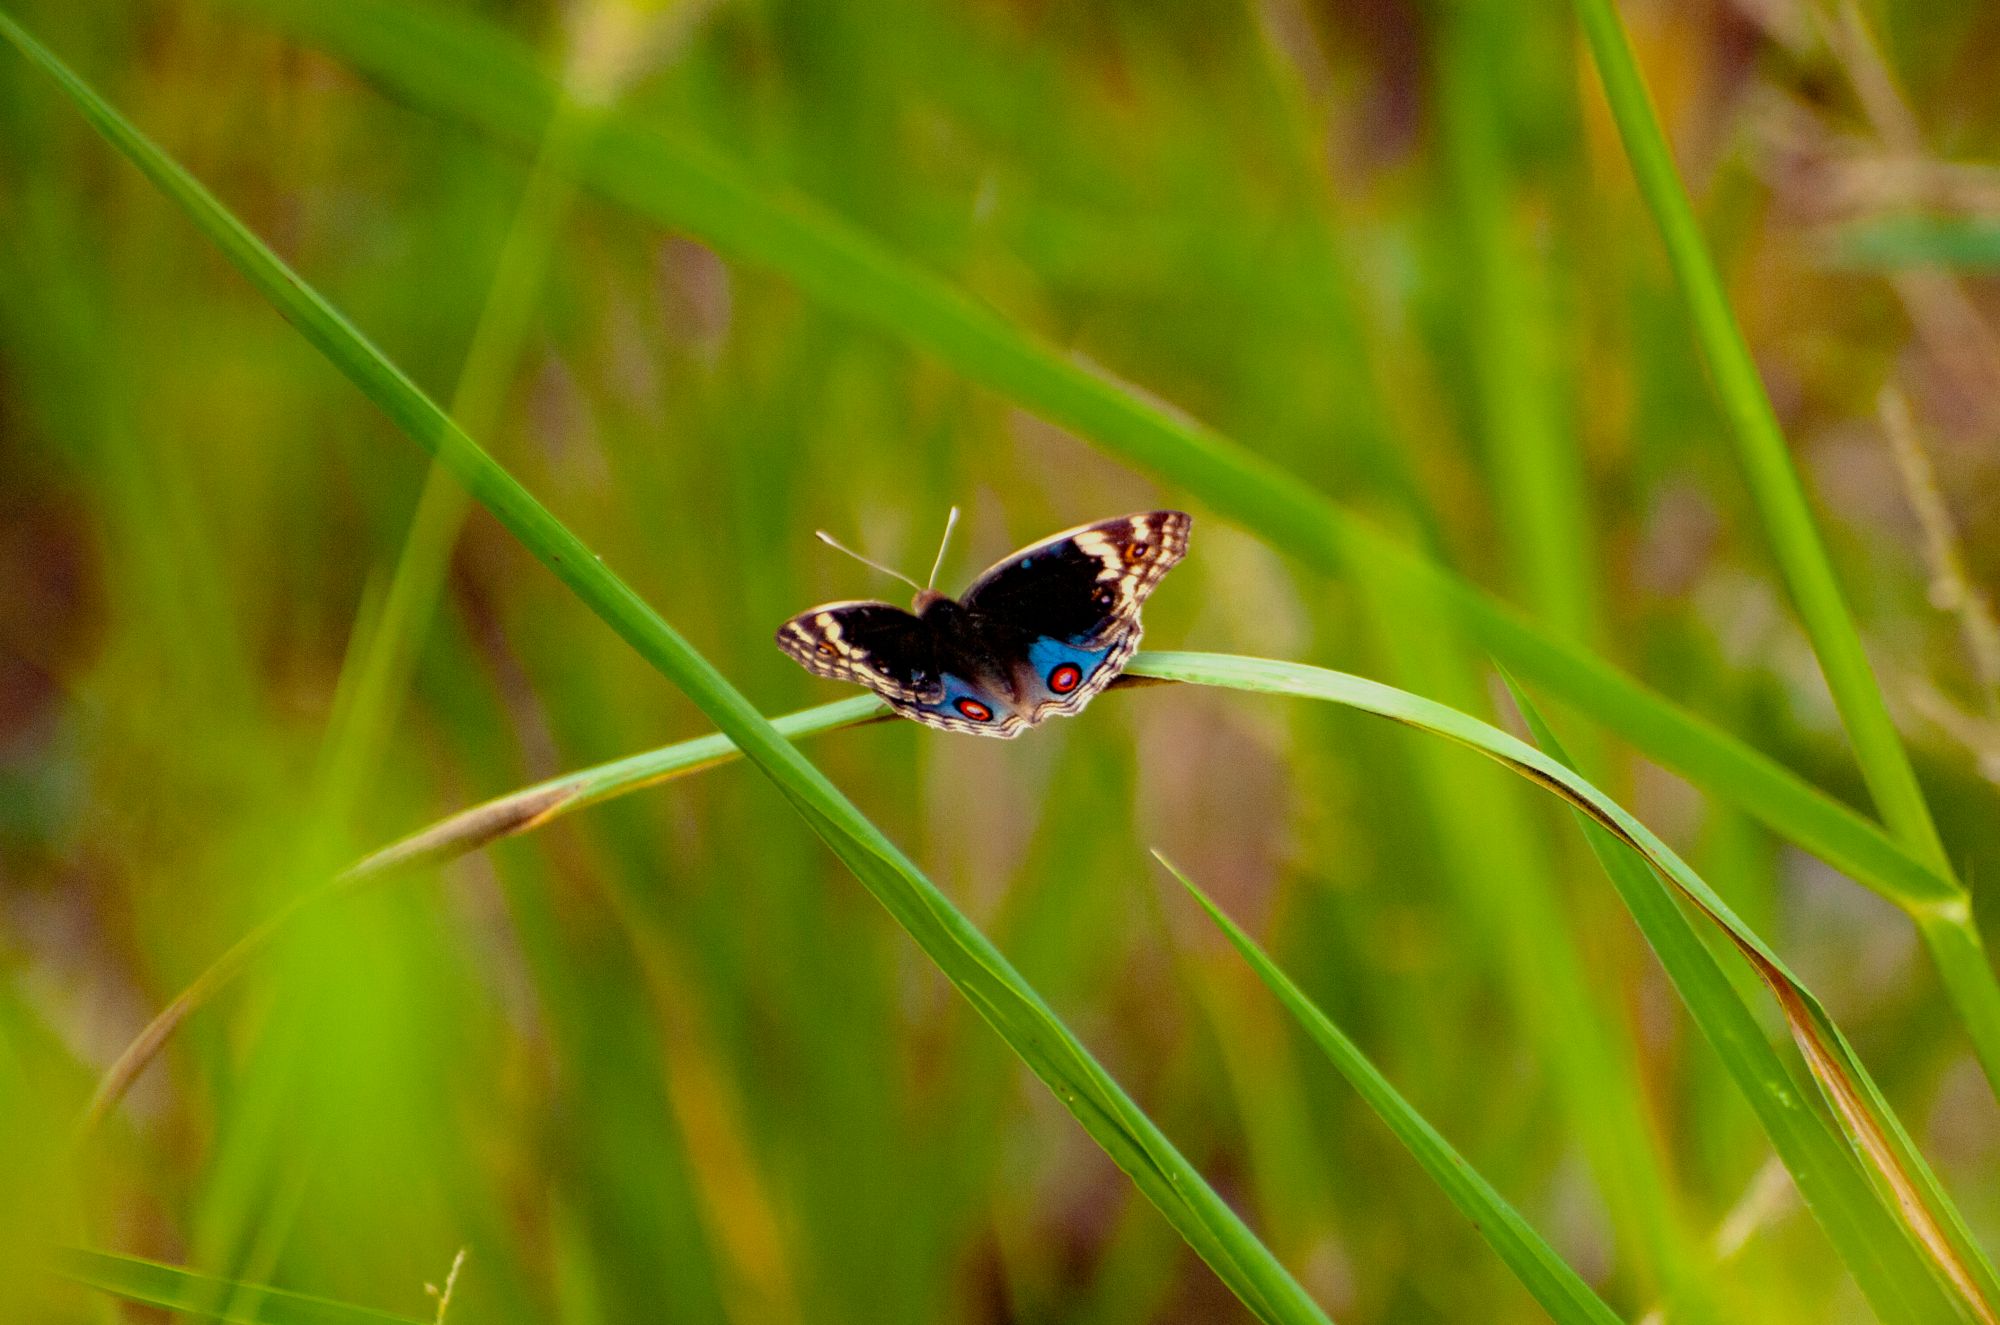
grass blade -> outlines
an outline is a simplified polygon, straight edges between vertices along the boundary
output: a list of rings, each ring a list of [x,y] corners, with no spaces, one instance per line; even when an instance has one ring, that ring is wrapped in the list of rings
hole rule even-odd
[[[127,1300],[204,1319],[259,1325],[430,1325],[429,1321],[205,1275],[145,1259],[88,1250],[65,1250],[54,1259],[58,1272],[77,1282]]]
[[[1984,217],[1888,217],[1852,223],[1832,233],[1827,249],[1830,262],[1847,267],[1883,270],[1936,267],[1988,272],[2000,267],[2000,224]]]
[[[1492,769],[1461,759],[1442,742],[1421,742],[1407,752],[1416,799],[1410,808],[1426,817],[1445,883],[1492,955],[1529,1049],[1547,1070],[1566,1135],[1573,1138],[1603,1199],[1611,1242],[1634,1297],[1673,1299],[1689,1323],[1709,1320],[1692,1267],[1696,1259],[1669,1161],[1643,1104],[1646,1093],[1633,1054],[1611,1029],[1587,971],[1578,937],[1593,928],[1597,917],[1581,914],[1561,895],[1549,840],[1531,809],[1532,792]],[[1486,702],[1487,678],[1476,649],[1468,649],[1455,619],[1418,585],[1378,577],[1356,586],[1378,651],[1397,683],[1467,712]]]
[[[505,838],[532,831],[562,816],[612,798],[738,759],[742,753],[726,736],[714,733],[555,777],[457,812],[371,853],[314,890],[302,894],[237,941],[146,1024],[104,1072],[76,1129],[79,1140],[88,1140],[185,1021],[217,995],[307,911],[365,886],[424,867],[438,865]],[[790,739],[877,720],[887,715],[885,707],[872,697],[857,697],[775,718],[771,725]]]
[[[1771,403],[1716,272],[1612,0],[1576,0],[1576,7],[1642,195],[1657,224],[1731,429],[1753,498],[1856,755],[1859,768],[1883,820],[1915,859],[1950,888],[1911,910],[1967,1031],[1990,1084],[2000,1089],[2000,990],[1971,914],[1968,895],[1957,880],[1836,578]]]
[[[1263,1320],[1320,1321],[1326,1317],[1265,1247],[992,944],[910,861],[715,668],[348,322],[200,185],[10,18],[0,13],[0,34],[54,80],[90,122],[190,217],[273,306],[401,428],[443,464],[511,533],[644,659],[680,688],[756,766],[1128,1175],[1240,1299]]]
[[[1900,1222],[1976,1321],[1999,1321],[2000,1282],[1958,1212],[1841,1032],[1815,997],[1782,961],[1675,852],[1628,812],[1560,762],[1499,729],[1446,706],[1373,681],[1306,665],[1193,653],[1154,653],[1135,658],[1129,670],[1138,675],[1336,702],[1386,717],[1465,744],[1562,797],[1633,849],[1688,903],[1714,923],[1770,988],[1819,1087]]]
[[[1666,887],[1638,855],[1582,810],[1575,815],[1590,847],[1671,980],[1688,1011],[1755,1112],[1795,1184],[1880,1316],[1886,1320],[1929,1320],[1952,1311],[1916,1257],[1916,1251],[1874,1196],[1853,1152],[1823,1114],[1800,1104],[1810,1089],[1773,1049],[1753,1014]],[[1541,746],[1566,765],[1574,767],[1528,696],[1507,679],[1517,705]]]
[[[1402,1095],[1346,1035],[1320,1011],[1251,938],[1172,862],[1156,852],[1161,864],[1190,892],[1275,996],[1480,1233],[1555,1321],[1603,1324],[1620,1319],[1491,1184],[1486,1181]]]
[[[1950,865],[1835,576],[1773,408],[1714,267],[1612,0],[1576,0],[1576,7],[1641,192],[1657,224],[1731,429],[1750,489],[1768,531],[1774,553],[1801,616],[1859,760],[1860,769],[1884,821],[1933,871],[1949,876]]]
[[[934,354],[968,377],[1199,495],[1220,511],[1322,571],[1340,572],[1382,563],[1432,580],[1487,648],[1662,762],[1729,797],[1791,839],[1906,906],[1960,894],[1865,819],[1711,724],[1677,707],[1584,650],[1553,642],[1513,609],[1405,547],[1235,441],[1139,397],[1011,326],[984,305],[798,197],[765,191],[712,154],[632,119],[610,114],[576,168],[597,191],[663,225],[693,233],[735,259],[783,274],[830,307]],[[533,143],[554,104],[555,88],[538,72],[531,54],[495,31],[412,6],[365,0],[329,7],[288,0],[229,0],[328,48],[421,104],[512,141]]]
[[[1912,914],[1991,1079],[2000,1081],[2000,992],[1971,919],[1967,892],[1935,854],[1905,844],[1760,752],[1621,672],[1587,649],[1556,638],[1497,598],[1414,552],[1246,447],[1120,386],[1010,325],[987,307],[803,199],[764,190],[717,157],[626,116],[609,115],[574,166],[589,187],[659,224],[693,234],[733,259],[781,273],[826,305],[936,356],[960,373],[1189,492],[1310,566],[1325,572],[1414,576],[1429,582],[1482,647],[1526,679]],[[499,32],[416,6],[364,0],[325,6],[290,0],[232,0],[331,50],[418,103],[524,147],[538,141],[557,94],[529,54]]]

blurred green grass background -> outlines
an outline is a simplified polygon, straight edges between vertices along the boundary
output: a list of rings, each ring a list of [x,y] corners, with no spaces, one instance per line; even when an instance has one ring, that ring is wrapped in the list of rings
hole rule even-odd
[[[98,1073],[153,1012],[244,932],[349,859],[478,798],[703,729],[706,723],[481,513],[465,521],[393,722],[350,745],[340,677],[384,601],[426,477],[422,460],[21,63],[0,63],[0,996],[0,1290],[28,1319],[101,1319],[105,1303],[43,1281],[49,1235],[414,1315],[466,1246],[453,1320],[1210,1321],[1247,1316],[762,783],[736,767],[627,799],[308,919],[244,982],[191,1021],[109,1129],[72,1160],[60,1148]],[[582,1],[441,7],[532,46],[578,94],[707,144],[770,188],[796,190],[1069,353],[1222,429],[1857,805],[1863,787],[1744,490],[1683,309],[1563,7],[716,3],[660,12]],[[1536,1320],[1536,1306],[1150,861],[1161,847],[1255,930],[1321,1005],[1628,1318],[1658,1300],[1663,1262],[1688,1253],[1728,1319],[1864,1320],[1867,1309],[1819,1230],[1763,1173],[1769,1147],[1618,908],[1563,811],[1467,757],[1356,716],[1184,689],[1135,692],[1008,746],[887,725],[823,739],[813,757],[1004,949],[1338,1320]],[[809,538],[816,527],[919,571],[948,504],[968,510],[953,583],[1011,547],[1078,520],[1187,499],[793,289],[564,184],[554,137],[543,167],[356,72],[287,4],[10,5],[286,257],[482,440],[767,712],[832,697],[769,646],[774,624],[811,602],[884,588]],[[2000,573],[2000,375],[1989,277],[1856,259],[1843,227],[1993,209],[2000,14],[1971,2],[1823,9],[1779,3],[1626,9],[1646,73],[1954,862],[1977,889],[2000,858],[1995,678],[1944,600],[1926,501],[1956,522],[1964,583],[1989,600]],[[1575,753],[1721,888],[1826,999],[1989,1245],[2000,1230],[2000,1113],[1903,917],[1603,735],[1578,730]],[[1310,576],[1198,505],[1194,553],[1148,608],[1149,642],[1305,660],[1393,679],[1476,712],[1502,712],[1484,658],[1423,595],[1383,578]],[[1930,473],[1899,467],[1894,388]]]

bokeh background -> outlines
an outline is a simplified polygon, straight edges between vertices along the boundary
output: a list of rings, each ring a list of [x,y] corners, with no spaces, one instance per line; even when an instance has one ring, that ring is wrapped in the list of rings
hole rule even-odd
[[[454,1321],[1207,1322],[1250,1318],[756,774],[713,770],[302,917],[286,941],[192,1020],[87,1147],[63,1148],[97,1076],[144,1021],[236,939],[350,859],[468,804],[567,769],[702,733],[704,720],[485,516],[425,490],[425,458],[300,339],[26,63],[0,51],[0,1135],[0,1282],[25,1319],[151,1318],[44,1279],[37,1251],[52,1236],[418,1316],[462,1247]],[[1140,3],[425,0],[451,31],[528,48],[579,103],[536,156],[430,111],[351,46],[423,52],[415,6],[382,5],[341,39],[281,0],[9,0],[8,8],[224,199],[770,713],[835,698],[771,647],[775,624],[818,600],[903,592],[811,539],[816,527],[920,576],[950,504],[967,512],[946,585],[1055,528],[1159,504],[1195,511],[1194,549],[1147,609],[1148,643],[1309,661],[1379,677],[1511,722],[1489,665],[1422,596],[1383,578],[1316,576],[1200,504],[764,274],[567,183],[561,165],[598,114],[668,127],[773,190],[805,197],[1081,361],[1217,427],[1846,799],[1865,804],[1847,745],[1768,555],[1677,295],[1565,4]],[[1656,1249],[1588,1135],[1606,1081],[1576,1074],[1573,1025],[1542,996],[1549,962],[1574,967],[1638,1101],[1636,1134],[1727,1318],[1862,1321],[1868,1310],[1556,803],[1434,740],[1323,706],[1164,687],[1122,694],[1008,745],[884,725],[825,736],[809,752],[991,935],[1340,1321],[1539,1320],[1533,1302],[1150,860],[1160,847],[1214,893],[1622,1313],[1643,1316],[1661,1292]],[[1964,611],[2000,583],[2000,313],[1978,243],[1941,247],[1906,218],[2000,213],[2000,8],[1974,0],[1643,0],[1621,11],[1953,858],[1978,890],[2000,869],[2000,681]],[[1908,923],[1887,904],[1579,721],[1563,724],[1586,768],[1697,865],[1826,1000],[1989,1245],[2000,1232],[2000,1115]],[[385,700],[354,713],[355,674],[414,522],[438,548],[439,594]]]

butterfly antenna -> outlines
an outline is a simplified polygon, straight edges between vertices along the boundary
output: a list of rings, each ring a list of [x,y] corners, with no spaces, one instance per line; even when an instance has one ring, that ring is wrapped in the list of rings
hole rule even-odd
[[[866,557],[841,544],[825,531],[816,531],[816,535],[822,542],[876,570],[895,578],[922,591],[923,587],[918,585],[911,578]]]
[[[942,567],[952,534],[959,520],[960,510],[955,504],[949,511],[947,522],[938,553],[925,588],[934,587],[936,578]]]

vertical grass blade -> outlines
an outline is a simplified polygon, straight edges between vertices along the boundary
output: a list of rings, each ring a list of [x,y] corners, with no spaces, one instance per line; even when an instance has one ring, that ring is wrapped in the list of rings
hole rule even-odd
[[[1565,1136],[1573,1138],[1604,1201],[1610,1239],[1635,1296],[1673,1298],[1691,1323],[1706,1319],[1690,1267],[1695,1259],[1670,1165],[1642,1104],[1645,1093],[1635,1060],[1610,1027],[1594,994],[1578,940],[1595,919],[1566,911],[1546,834],[1528,806],[1530,792],[1495,771],[1461,759],[1441,742],[1425,742],[1408,752],[1417,803],[1458,906],[1491,953],[1527,1046],[1547,1071]],[[1485,703],[1485,677],[1450,613],[1416,583],[1379,575],[1357,588],[1395,680],[1463,711]]]
[[[1919,863],[1952,886],[1950,892],[1911,909],[1990,1082],[2000,1088],[2000,986],[1898,733],[1827,555],[1779,424],[1712,261],[1612,0],[1576,0],[1576,7],[1642,195],[1658,226],[1769,539],[1851,741],[1864,779],[1885,823]]]
[[[1336,1067],[1554,1319],[1564,1325],[1609,1325],[1619,1318],[1481,1174],[1422,1116],[1359,1049],[1221,909],[1173,863],[1155,852],[1162,865],[1189,891],[1265,984]]]
[[[0,35],[49,76],[97,129],[187,214],[273,306],[401,428],[449,469],[478,501],[644,659],[680,688],[757,767],[1077,1119],[1249,1308],[1264,1321],[1320,1322],[1327,1318],[1264,1246],[982,933],[713,666],[332,307],[198,183],[8,16],[0,13]]]
[[[1612,0],[1575,0],[1577,10],[1641,193],[1658,227],[1722,405],[1774,553],[1814,647],[1877,807],[1892,831],[1938,873],[1950,874],[1949,862],[1846,605],[1773,408],[1711,259]]]

